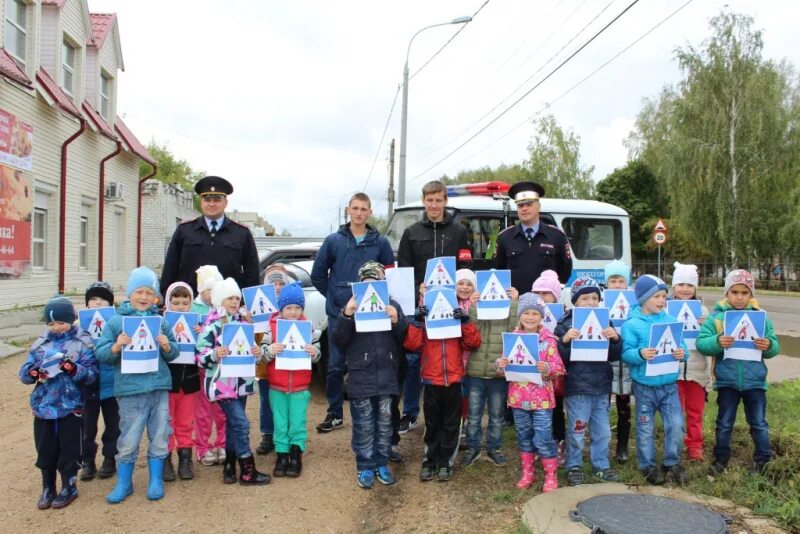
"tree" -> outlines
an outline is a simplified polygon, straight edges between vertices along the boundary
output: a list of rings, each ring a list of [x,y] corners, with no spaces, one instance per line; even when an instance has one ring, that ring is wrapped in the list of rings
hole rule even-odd
[[[374,227],[382,234],[384,233],[387,227],[387,221],[385,216],[379,215],[374,213],[367,221],[367,225],[368,224]]]
[[[187,190],[192,191],[196,183],[205,175],[205,171],[195,171],[186,160],[179,159],[171,153],[165,144],[159,144],[156,140],[151,140],[146,147],[148,151],[155,160],[157,164],[157,171],[154,179],[169,184],[177,185]],[[140,176],[143,177],[149,174],[153,170],[148,162],[140,161]],[[196,211],[200,211],[199,206],[199,199],[195,198],[194,202]]]
[[[292,236],[291,232],[287,229],[283,229],[280,234],[280,236],[285,237],[290,237]]]
[[[580,162],[580,138],[571,130],[563,130],[551,114],[534,121],[536,132],[528,148],[529,158],[525,163],[528,176],[533,180],[543,185],[549,197],[573,199],[588,199],[593,197],[594,185],[591,176],[595,167],[581,167]]]
[[[452,179],[445,175],[440,179],[445,185],[499,181],[511,184],[530,179],[529,173],[523,164],[518,164],[508,165],[502,164],[494,169],[488,166],[472,170],[461,171]]]

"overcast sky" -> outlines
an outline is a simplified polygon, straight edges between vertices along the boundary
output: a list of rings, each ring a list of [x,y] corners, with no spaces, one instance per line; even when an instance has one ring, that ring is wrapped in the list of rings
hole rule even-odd
[[[400,83],[409,39],[418,29],[478,12],[485,0],[332,1],[184,0],[89,0],[91,12],[117,12],[126,71],[120,74],[118,112],[144,144],[155,138],[194,168],[228,178],[236,189],[228,207],[259,212],[280,230],[287,229],[295,235],[325,235],[338,224],[339,205],[351,192],[366,189],[378,214],[386,214],[389,140],[396,137],[399,154],[401,100],[398,96],[385,139],[379,142]],[[563,93],[682,5],[686,1],[641,0],[560,70],[488,128],[437,166],[436,164],[538,82],[629,4],[628,0],[490,0],[450,44],[409,83],[407,201],[416,200],[424,181],[471,168],[523,162],[533,130],[529,120]],[[582,164],[595,167],[594,180],[599,180],[628,160],[622,141],[630,131],[643,99],[655,96],[663,86],[678,81],[681,75],[673,58],[676,46],[699,45],[709,35],[708,20],[728,4],[733,11],[752,15],[764,35],[765,57],[797,63],[800,35],[796,28],[800,7],[797,1],[745,1],[695,0],[651,34],[549,108],[560,124],[580,135]],[[460,28],[456,24],[426,30],[415,38],[408,61],[412,75]],[[378,160],[368,180],[376,151]]]

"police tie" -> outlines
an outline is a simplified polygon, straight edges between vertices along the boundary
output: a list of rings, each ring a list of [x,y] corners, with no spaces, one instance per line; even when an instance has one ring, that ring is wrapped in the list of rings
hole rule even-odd
[[[529,243],[529,246],[532,240],[534,235],[534,232],[533,228],[527,228],[525,231],[527,239]]]
[[[212,220],[210,224],[211,228],[210,235],[212,241],[214,240],[217,230],[217,222],[216,220]]]

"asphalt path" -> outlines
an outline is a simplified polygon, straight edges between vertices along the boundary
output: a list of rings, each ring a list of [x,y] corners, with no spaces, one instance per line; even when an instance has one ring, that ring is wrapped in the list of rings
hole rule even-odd
[[[762,309],[766,310],[777,332],[781,335],[786,335],[796,337],[800,336],[800,296],[787,296],[768,294],[761,295],[756,292],[756,297]],[[701,290],[697,292],[702,299],[710,311],[716,302],[722,299],[722,287],[717,290]]]

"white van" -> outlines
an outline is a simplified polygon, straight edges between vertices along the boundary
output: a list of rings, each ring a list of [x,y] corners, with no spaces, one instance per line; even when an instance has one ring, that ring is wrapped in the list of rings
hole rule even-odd
[[[619,259],[631,266],[631,254],[629,217],[626,211],[616,206],[598,201],[541,198],[540,220],[558,227],[568,236],[573,256],[573,270],[567,287],[579,276],[588,275],[605,285],[604,265],[615,259]],[[453,215],[456,222],[464,225],[468,230],[468,238],[473,258],[471,270],[485,270],[491,268],[497,237],[500,231],[517,223],[516,206],[507,196],[509,185],[503,182],[485,182],[483,183],[448,186],[448,209]],[[424,210],[421,200],[398,207],[388,225],[386,235],[396,252],[399,246],[400,239],[405,229],[422,218]]]

